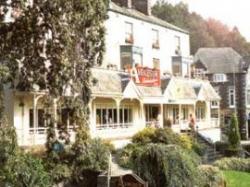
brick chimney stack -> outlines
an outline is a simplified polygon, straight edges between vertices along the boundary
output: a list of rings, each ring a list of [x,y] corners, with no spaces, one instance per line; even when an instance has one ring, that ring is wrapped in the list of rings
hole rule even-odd
[[[137,10],[147,15],[151,15],[151,0],[132,0],[132,7]]]

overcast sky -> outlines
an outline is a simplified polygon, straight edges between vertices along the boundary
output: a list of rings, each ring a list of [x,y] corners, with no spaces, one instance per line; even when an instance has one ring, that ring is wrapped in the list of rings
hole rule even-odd
[[[209,18],[209,17],[217,19],[221,21],[231,27],[236,26],[238,27],[241,33],[245,36],[248,41],[250,41],[250,1],[248,0],[164,0],[173,3],[177,3],[181,1],[187,3],[191,11],[194,11],[200,14],[205,18]],[[157,1],[158,0],[152,0],[153,3]]]

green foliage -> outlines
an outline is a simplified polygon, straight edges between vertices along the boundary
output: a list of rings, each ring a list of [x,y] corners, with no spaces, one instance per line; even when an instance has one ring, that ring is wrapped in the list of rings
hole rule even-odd
[[[72,155],[74,159],[73,162],[73,177],[76,181],[80,181],[84,178],[83,174],[85,171],[100,172],[106,170],[107,171],[110,152],[109,147],[104,144],[100,139],[92,139],[94,140],[89,140],[84,144],[76,144],[74,145],[78,147],[73,147],[73,155]]]
[[[197,142],[198,141],[193,141],[192,148],[193,151],[200,156],[203,156],[206,152],[206,146]]]
[[[18,150],[17,140],[15,128],[8,124],[6,120],[2,120],[0,126],[0,154],[0,164],[1,166],[5,165],[8,160],[11,156],[15,156],[17,154]]]
[[[198,183],[197,179],[198,174],[197,169],[198,163],[196,159],[189,154],[183,149],[177,146],[160,144],[147,144],[141,149],[137,149],[133,153],[132,160],[133,166],[133,170],[141,177],[145,180],[149,182],[149,186],[154,187],[162,186],[163,187],[175,187],[173,186],[184,187],[194,186]]]
[[[202,145],[198,144],[195,140],[190,137],[182,135],[183,136],[178,135],[178,134],[173,132],[171,128],[161,128],[157,129],[151,128],[146,128],[136,134],[132,137],[132,142],[134,143],[141,144],[154,143],[173,144],[178,145],[185,149],[190,150],[199,151],[203,151],[198,148],[202,149]]]
[[[155,136],[155,132],[156,130],[157,129],[148,127],[146,128],[141,131],[140,131],[133,136],[132,138],[132,142],[134,143],[138,143],[142,144],[151,143]]]
[[[242,36],[237,27],[231,29],[226,25],[217,20],[211,19],[206,20],[198,14],[193,12],[191,13],[188,7],[188,5],[181,2],[175,5],[173,5],[166,1],[160,0],[152,7],[152,13],[156,16],[166,21],[182,28],[187,29],[190,33],[191,54],[195,54],[198,49],[202,47],[232,47],[242,55],[249,55],[250,51],[250,43],[246,41],[246,39]]]
[[[202,165],[198,167],[200,174],[201,177],[200,182],[200,186],[203,187],[222,187],[226,185],[224,185],[225,181],[223,174],[219,169],[219,168],[209,165]]]
[[[250,161],[249,157],[248,159],[232,157],[233,158],[224,158],[220,160],[218,160],[213,164],[222,170],[233,170],[238,171],[249,172],[250,174]]]
[[[231,149],[235,149],[235,150],[240,148],[240,135],[239,131],[238,122],[237,118],[235,114],[233,114],[231,118],[231,120],[228,134],[229,148]]]
[[[19,187],[48,187],[52,186],[52,184],[48,173],[46,172],[41,160],[34,157],[28,154],[20,154],[17,156],[11,156],[8,160],[7,164],[1,169],[3,175],[2,179],[2,183],[6,186],[14,187],[18,186]]]

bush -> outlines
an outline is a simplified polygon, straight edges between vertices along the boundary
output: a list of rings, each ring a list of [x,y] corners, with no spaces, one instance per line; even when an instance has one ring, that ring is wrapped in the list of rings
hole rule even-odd
[[[250,172],[250,159],[238,158],[233,157],[231,158],[224,158],[220,160],[217,160],[214,164],[214,166],[216,166],[222,170],[233,170],[246,172]]]
[[[200,184],[199,186],[204,187],[221,187],[226,186],[225,184],[225,180],[223,176],[223,173],[218,169],[220,168],[209,165],[202,165],[198,167],[199,172],[201,177]]]
[[[232,151],[233,148],[235,150],[240,149],[240,135],[239,131],[238,122],[237,118],[235,114],[233,114],[231,118],[231,119],[228,135],[229,147]]]
[[[15,128],[7,123],[7,121],[3,120],[0,124],[0,138],[0,165],[2,166],[7,162],[8,158],[17,154],[18,150],[17,140]]]
[[[157,129],[148,127],[146,128],[145,128],[141,131],[140,131],[137,133],[132,137],[132,141],[133,143],[137,143],[142,144],[151,143],[155,135],[155,130]]]
[[[193,151],[200,156],[204,156],[206,152],[206,146],[197,142],[193,141],[192,148]]]
[[[197,172],[198,160],[194,157],[193,157],[183,149],[178,146],[159,144],[147,144],[149,145],[144,145],[142,149],[137,149],[133,152],[132,157],[133,169],[135,173],[136,173],[146,181],[148,181],[150,187],[174,187],[172,186],[184,187],[195,186],[198,182],[198,170]]]
[[[6,186],[31,187],[48,187],[52,186],[52,184],[48,173],[46,172],[41,160],[37,158],[35,158],[29,154],[19,154],[19,155],[9,158],[9,159],[6,165],[2,170],[3,177],[2,182]]]
[[[110,153],[108,146],[107,146],[99,139],[95,139],[91,140],[88,140],[85,144],[79,145],[75,145],[78,146],[76,150],[73,147],[73,151],[75,151],[73,155],[74,158],[73,163],[73,177],[76,181],[85,180],[83,174],[87,171],[90,173],[97,174],[102,171],[107,170],[109,161],[109,157]]]

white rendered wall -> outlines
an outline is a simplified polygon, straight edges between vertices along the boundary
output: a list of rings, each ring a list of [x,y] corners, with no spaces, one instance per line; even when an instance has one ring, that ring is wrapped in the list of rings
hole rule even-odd
[[[120,70],[120,45],[126,45],[125,40],[125,22],[129,22],[133,24],[133,28],[134,46],[141,47],[143,48],[143,66],[153,67],[153,58],[160,59],[161,72],[167,71],[172,73],[172,56],[175,56],[175,48],[176,50],[175,41],[175,36],[180,37],[181,50],[182,56],[186,57],[190,57],[190,50],[189,35],[184,33],[172,30],[153,24],[130,17],[117,13],[110,11],[108,12],[109,18],[105,23],[106,29],[106,51],[103,64],[104,69],[108,64],[116,64]],[[159,30],[159,39],[160,49],[152,49],[152,29]]]

